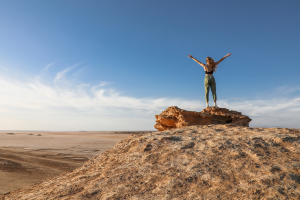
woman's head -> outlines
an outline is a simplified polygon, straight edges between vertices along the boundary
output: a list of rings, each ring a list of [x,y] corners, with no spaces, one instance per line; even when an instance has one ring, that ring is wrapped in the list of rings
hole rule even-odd
[[[217,67],[214,61],[211,57],[207,57],[206,60],[207,65],[208,65],[212,66],[213,70],[214,72]]]
[[[206,59],[206,63],[209,65],[214,65],[215,64],[214,60],[210,57],[207,57]]]

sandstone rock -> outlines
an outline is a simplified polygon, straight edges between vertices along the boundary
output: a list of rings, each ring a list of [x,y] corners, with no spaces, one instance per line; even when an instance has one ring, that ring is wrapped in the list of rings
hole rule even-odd
[[[159,131],[167,130],[169,129],[182,127],[194,125],[198,125],[221,124],[229,124],[236,125],[245,126],[249,127],[249,122],[252,120],[247,116],[243,115],[239,112],[235,111],[230,111],[225,108],[211,107],[205,108],[202,112],[188,111],[179,108],[174,106],[168,108],[160,114],[155,116],[157,124],[154,127]]]
[[[141,135],[133,135],[117,144],[111,149],[88,161],[80,168],[73,171],[31,186],[0,196],[0,199],[18,200],[31,199],[65,200],[70,199],[101,199],[106,200],[111,199],[130,199],[134,200],[141,199],[145,200],[162,199],[185,199],[189,200],[204,199],[300,199],[300,130],[275,128],[251,128],[243,126],[225,125],[205,125],[203,126],[190,126]]]

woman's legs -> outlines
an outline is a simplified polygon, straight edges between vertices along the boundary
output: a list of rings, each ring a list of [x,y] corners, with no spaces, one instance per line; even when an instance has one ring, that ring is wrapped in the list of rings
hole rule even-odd
[[[210,85],[212,93],[212,94],[214,101],[214,106],[217,107],[216,100],[217,102],[216,88],[216,83],[214,77],[212,76]]]
[[[204,80],[205,91],[206,107],[210,106],[208,105],[209,99],[209,88],[211,88],[213,98],[215,103],[214,106],[218,106],[216,104],[217,99],[216,90],[216,85],[215,78],[211,75],[207,76],[206,76]]]
[[[207,75],[204,80],[205,93],[206,107],[210,106],[208,105],[209,99],[209,89],[210,87],[209,82],[209,78]]]

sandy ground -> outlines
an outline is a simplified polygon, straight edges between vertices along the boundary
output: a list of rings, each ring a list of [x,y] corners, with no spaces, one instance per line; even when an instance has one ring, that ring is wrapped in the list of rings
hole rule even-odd
[[[0,194],[3,194],[13,190],[19,189],[31,184],[39,182],[45,179],[50,178],[79,167],[86,161],[96,156],[113,147],[118,142],[126,138],[134,132],[94,132],[89,131],[73,132],[39,132],[35,131],[31,132],[19,131],[0,131]],[[137,134],[141,134],[144,132],[135,132]]]
[[[178,199],[194,200],[205,199],[209,200],[222,199],[238,199],[242,200],[253,199],[286,199],[293,200],[300,199],[300,129],[276,128],[252,128],[227,124],[225,125],[206,125],[191,126],[150,133],[142,135],[133,135],[117,143],[114,147],[91,159],[75,170],[48,179],[42,182],[0,196],[0,200],[32,200],[36,199],[61,200],[70,200],[101,199],[105,200],[126,199],[135,200],[139,199],[148,200],[158,199],[173,200]],[[66,161],[72,160],[67,157]]]

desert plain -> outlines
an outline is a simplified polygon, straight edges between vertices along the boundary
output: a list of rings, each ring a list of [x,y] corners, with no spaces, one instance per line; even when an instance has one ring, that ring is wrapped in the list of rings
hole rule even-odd
[[[15,190],[22,188],[31,184],[37,183],[43,180],[60,175],[60,174],[74,170],[74,169],[82,166],[84,162],[98,155],[111,148],[117,143],[133,134],[143,134],[143,132],[90,131],[64,132],[36,131],[0,131],[0,195]]]

